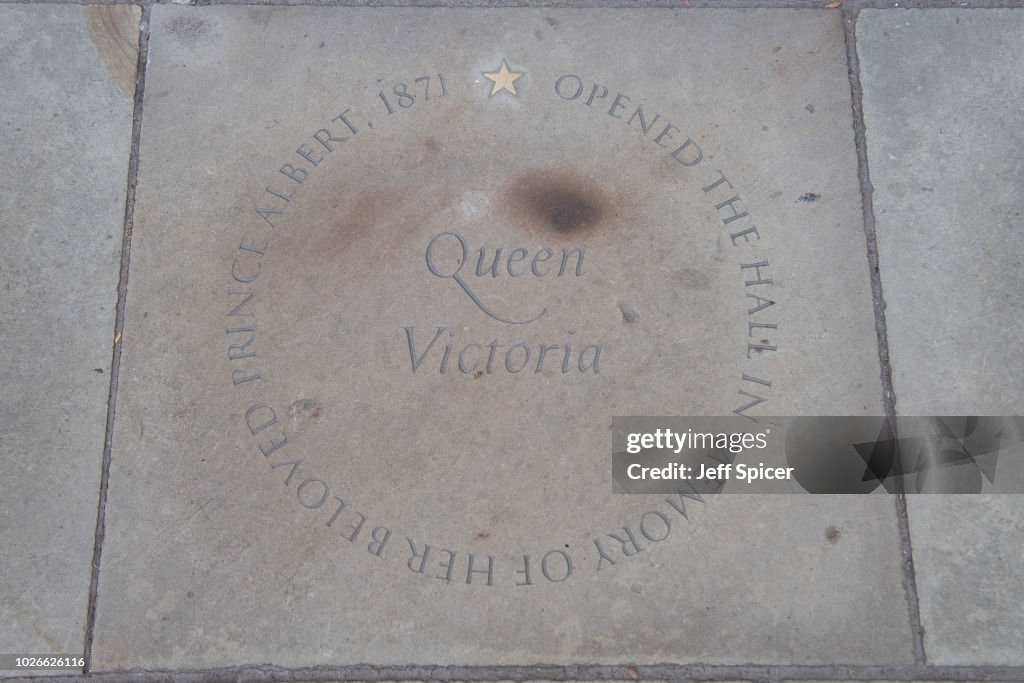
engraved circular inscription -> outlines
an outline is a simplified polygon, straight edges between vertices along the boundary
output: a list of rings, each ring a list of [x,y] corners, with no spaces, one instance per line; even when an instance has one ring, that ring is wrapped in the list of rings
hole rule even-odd
[[[250,206],[251,224],[233,242],[227,293],[228,370],[238,416],[251,438],[251,455],[308,516],[308,529],[368,566],[384,561],[405,568],[410,580],[438,580],[480,589],[515,589],[543,583],[563,583],[612,568],[664,543],[683,542],[691,512],[703,499],[685,487],[672,497],[611,494],[611,421],[615,415],[755,415],[771,397],[772,378],[760,361],[778,347],[773,266],[764,248],[771,230],[758,224],[740,183],[716,162],[711,139],[687,128],[685,112],[667,92],[650,98],[575,66],[521,64],[511,55],[497,55],[455,72],[417,66],[372,84],[295,136]]]

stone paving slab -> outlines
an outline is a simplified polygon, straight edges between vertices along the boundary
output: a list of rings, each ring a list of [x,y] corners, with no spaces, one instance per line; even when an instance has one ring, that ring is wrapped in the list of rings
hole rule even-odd
[[[870,166],[897,407],[901,414],[1019,414],[1024,365],[1017,352],[1024,293],[1024,237],[1019,229],[1024,200],[1020,192],[1022,132],[1018,122],[1024,95],[1020,41],[1024,28],[1022,10],[938,10],[862,11],[857,28]],[[928,661],[939,664],[1024,664],[1021,634],[1024,630],[1024,510],[1018,496],[978,497],[916,497],[908,503]]]
[[[1024,234],[1016,228],[1024,211],[1024,198],[1018,190],[1022,167],[1017,150],[1024,141],[1024,133],[1011,117],[1020,112],[1024,86],[1018,74],[1024,60],[1016,46],[1024,24],[1021,10],[864,10],[857,28],[871,175],[896,396],[902,414],[1017,414],[1024,377],[1024,364],[1017,353],[1018,312],[1024,304]],[[937,304],[934,316],[919,304],[931,296]],[[923,332],[926,321],[933,331]]]
[[[377,663],[518,664],[543,662],[906,663],[912,660],[894,506],[889,498],[628,497],[611,495],[609,435],[616,414],[879,414],[882,406],[840,13],[781,10],[496,10],[201,7],[153,7],[136,216],[94,654],[94,669]]]
[[[916,574],[921,598],[922,621],[925,628],[925,643],[930,661],[936,664],[970,665],[985,664],[1024,665],[1020,637],[1024,630],[1021,592],[1024,585],[1024,522],[1019,495],[997,496],[923,496],[910,500],[909,505]]]
[[[0,206],[0,354],[0,458],[5,464],[0,486],[0,646],[2,652],[82,654],[101,467],[132,120],[139,10],[125,6],[109,7],[0,5],[0,146],[2,150]]]

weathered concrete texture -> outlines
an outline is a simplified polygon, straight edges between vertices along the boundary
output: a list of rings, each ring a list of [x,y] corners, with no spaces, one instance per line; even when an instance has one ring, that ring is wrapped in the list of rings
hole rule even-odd
[[[737,496],[687,504],[688,521],[662,497],[611,496],[610,419],[619,414],[726,414],[761,396],[751,414],[878,414],[881,398],[840,13],[827,11],[493,10],[204,7],[155,6],[153,11],[139,190],[94,654],[95,668],[202,667],[267,662],[284,666],[361,663],[520,664],[536,662],[903,663],[912,661],[892,500]],[[447,231],[465,236],[462,283],[430,273],[425,257],[432,238]],[[564,254],[585,246],[585,268],[534,278],[531,260],[548,245],[556,272]],[[533,345],[530,369],[507,371],[505,349],[520,341]],[[435,253],[440,269],[458,269],[458,242],[449,234]],[[504,249],[498,274],[475,275],[479,250]],[[600,374],[580,372],[579,352],[601,343]],[[542,343],[574,348],[536,369]],[[489,369],[485,349],[497,338],[504,347]],[[518,247],[529,249],[530,260],[508,266]],[[760,274],[739,266],[767,260]]]
[[[1021,643],[1024,630],[1024,519],[1019,496],[915,496],[909,502],[912,537],[927,655],[934,664],[990,664],[1023,665],[1024,659]]]
[[[897,405],[900,414],[1019,414],[1024,365],[1019,353],[1020,311],[1024,303],[1024,235],[1019,228],[1024,205],[1020,187],[1024,174],[1019,151],[1024,145],[1024,134],[1018,120],[1024,95],[1024,59],[1019,48],[1024,29],[1022,10],[963,10],[863,11],[857,28],[870,166]],[[1024,508],[1017,497],[916,497],[908,502],[927,656],[935,664],[1024,664],[1021,635],[1024,631]]]
[[[102,454],[132,119],[139,8],[0,5],[0,147],[4,151],[0,174],[0,340],[0,457],[5,465],[0,488],[0,648],[5,652],[82,654]]]
[[[1024,82],[1019,78],[1024,56],[1018,48],[1024,25],[1024,11],[1012,10],[865,10],[860,16],[857,33],[871,175],[895,389],[901,414],[1018,414],[1024,380],[1024,363],[1019,354],[1020,315],[1024,300],[1024,233],[1018,228],[1024,211],[1024,195],[1019,190],[1024,171],[1018,150],[1024,145],[1024,131],[1015,118],[1024,95]]]

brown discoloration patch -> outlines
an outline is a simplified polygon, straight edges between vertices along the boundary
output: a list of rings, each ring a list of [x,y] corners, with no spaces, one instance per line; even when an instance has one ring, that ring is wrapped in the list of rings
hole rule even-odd
[[[441,143],[435,138],[431,136],[427,138],[424,142],[424,146],[427,151],[431,153],[438,153],[441,149]]]
[[[384,220],[395,202],[382,191],[372,190],[361,195],[356,201],[349,212],[335,225],[335,236],[341,238],[348,236],[356,236],[366,232],[374,225]]]
[[[127,5],[89,5],[85,9],[87,31],[102,60],[104,65],[122,93],[127,99],[132,100],[135,94],[140,12],[138,7]]]
[[[394,210],[394,201],[382,190],[374,189],[361,194],[350,204],[339,200],[340,207],[343,211],[340,216],[334,217],[325,206],[324,214],[329,217],[330,227],[323,233],[321,238],[307,244],[313,249],[309,256],[315,258],[336,259],[355,242],[368,236],[377,228],[378,234],[381,225],[385,223]],[[343,208],[347,203],[348,209]]]
[[[408,234],[414,222],[441,211],[453,201],[449,192],[426,183],[408,185],[399,181],[387,186],[383,180],[379,186],[356,192],[346,186],[342,175],[337,183],[319,192],[309,194],[303,201],[307,202],[306,215],[317,224],[309,232],[295,231],[282,235],[280,249],[289,253],[303,267],[329,273],[343,262],[347,273],[377,272],[383,265],[392,264],[395,254],[404,249],[422,250],[426,244],[410,246]],[[359,253],[359,258],[352,258],[352,253]]]
[[[491,532],[479,532],[475,534],[474,540],[485,540],[491,537]]]
[[[512,216],[533,231],[544,233],[559,238],[577,238],[587,235],[600,225],[615,216],[614,207],[604,192],[591,181],[567,172],[544,170],[525,173],[514,180],[505,196],[505,202]]]

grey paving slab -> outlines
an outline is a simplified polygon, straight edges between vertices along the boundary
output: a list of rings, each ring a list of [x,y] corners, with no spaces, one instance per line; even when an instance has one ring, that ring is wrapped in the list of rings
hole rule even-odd
[[[926,630],[925,643],[930,661],[937,664],[990,664],[1021,665],[1024,661],[1020,646],[1024,625],[1022,590],[1024,583],[1024,519],[1019,495],[997,496],[922,496],[912,499],[909,504],[916,573],[921,597],[922,622]]]
[[[891,500],[739,496],[716,500],[611,495],[610,418],[618,414],[878,414],[881,395],[840,13],[827,11],[512,10],[184,7],[157,5],[153,10],[137,209],[94,654],[96,670],[269,662],[281,666],[359,663],[521,664],[543,662],[911,662],[894,508]]]
[[[1024,135],[1014,119],[1024,95],[1024,84],[1017,74],[1024,58],[1015,47],[1024,29],[1024,13],[1019,10],[867,10],[861,14],[858,30],[870,170],[875,189],[874,201],[896,396],[903,414],[1015,414],[1024,384],[1024,364],[1016,353],[1017,313],[1024,304],[1024,236],[1016,227],[1024,210],[1024,198],[1017,190],[1021,174],[1019,149]],[[936,310],[919,305],[931,297]]]
[[[0,18],[0,147],[3,157],[0,172],[0,331],[0,457],[5,465],[0,490],[0,652],[82,654],[103,445],[132,117],[139,10],[127,7],[37,6],[1,5]]]
[[[1019,190],[1022,171],[1019,150],[1024,140],[1018,121],[1024,89],[1020,74],[1024,61],[1018,48],[1024,29],[1024,14],[1019,10],[864,11],[857,27],[869,155],[897,408],[901,414],[1019,414],[1024,365],[1017,352],[1024,283],[1021,266],[1024,240],[1018,227],[1024,203]],[[1023,664],[1024,601],[1024,508],[1019,497],[920,497],[910,499],[909,512],[927,655],[938,664]]]

